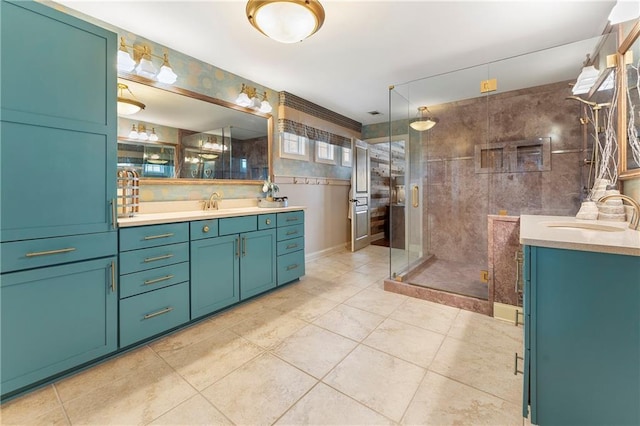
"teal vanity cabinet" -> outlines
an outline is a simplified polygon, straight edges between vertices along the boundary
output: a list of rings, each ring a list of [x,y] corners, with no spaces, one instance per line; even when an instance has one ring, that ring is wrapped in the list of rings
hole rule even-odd
[[[116,265],[117,241],[112,201],[116,195],[116,34],[82,21],[39,3],[29,1],[11,2],[1,0],[0,5],[0,60],[2,64],[0,79],[0,177],[1,299],[0,390],[3,398],[109,353],[117,349],[117,298]]]
[[[191,235],[191,318],[195,319],[234,304],[240,300],[239,255],[239,235],[231,235],[218,237],[218,220],[194,221],[190,223]]]
[[[275,215],[253,215],[247,216],[224,218],[210,221],[195,221],[191,223],[191,318],[194,319],[211,313],[268,290],[276,286],[275,261]]]
[[[305,274],[304,235],[304,211],[293,211],[289,212],[277,213],[277,282],[279,286],[299,278]]]
[[[523,416],[527,416],[530,408],[532,424],[546,425],[640,425],[640,257],[636,256],[529,246],[525,246],[525,285],[524,304],[525,316],[524,389]]]
[[[120,228],[120,302],[119,306],[120,330],[120,347],[125,347],[181,325],[189,321],[189,223],[176,223],[125,228]]]

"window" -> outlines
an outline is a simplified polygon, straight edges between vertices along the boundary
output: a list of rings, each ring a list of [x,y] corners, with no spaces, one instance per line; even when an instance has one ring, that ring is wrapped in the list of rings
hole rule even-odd
[[[308,160],[309,157],[308,152],[308,138],[291,133],[283,132],[280,138],[281,142],[280,149],[280,157],[284,158],[302,160]]]
[[[328,143],[320,141],[315,141],[316,149],[316,162],[322,163],[333,164],[337,164],[335,152],[335,146]]]
[[[345,167],[351,167],[352,165],[352,152],[351,148],[342,147],[341,149],[342,153],[341,158],[341,165]]]

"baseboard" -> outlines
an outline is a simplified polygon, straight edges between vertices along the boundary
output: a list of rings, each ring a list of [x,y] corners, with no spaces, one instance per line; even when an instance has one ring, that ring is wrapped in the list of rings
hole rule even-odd
[[[339,245],[318,251],[311,253],[305,254],[305,261],[310,261],[333,254],[343,251],[348,248],[344,243]]]
[[[522,313],[523,309],[524,308],[497,302],[494,302],[493,314],[494,318],[495,318],[515,324],[516,318],[516,311]],[[523,322],[521,313],[518,319],[519,325]]]
[[[370,236],[370,241],[376,241],[380,239],[384,239],[385,236],[384,233],[380,233]]]

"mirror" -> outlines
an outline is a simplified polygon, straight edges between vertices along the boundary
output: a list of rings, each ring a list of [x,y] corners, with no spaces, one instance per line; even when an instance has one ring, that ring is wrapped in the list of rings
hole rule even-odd
[[[183,89],[162,85],[140,77],[127,75],[126,79],[120,76],[118,81],[129,86],[122,95],[146,104],[146,108],[132,115],[118,115],[118,169],[135,170],[141,178],[141,183],[173,183],[208,184],[213,182],[254,183],[261,182],[271,176],[271,140],[273,132],[273,117],[269,114],[264,114],[217,99]]]
[[[620,149],[620,178],[640,176],[640,62],[640,28],[636,25],[627,38],[621,45],[619,52],[625,57],[626,85],[625,89],[626,101],[626,117],[623,121],[626,133],[626,138],[618,138],[621,140]]]

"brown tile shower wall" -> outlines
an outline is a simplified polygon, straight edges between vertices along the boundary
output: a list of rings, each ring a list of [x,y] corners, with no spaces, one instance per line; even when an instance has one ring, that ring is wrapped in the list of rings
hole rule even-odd
[[[506,210],[509,215],[534,214],[575,215],[580,204],[581,190],[582,133],[579,121],[580,105],[564,98],[572,94],[567,82],[558,83],[430,107],[434,115],[440,119],[439,124],[422,136],[424,163],[424,216],[429,221],[423,228],[425,242],[431,240],[427,251],[442,259],[487,262],[487,215]],[[474,159],[475,145],[531,139],[537,137],[551,137],[551,171],[512,173],[476,173]]]

